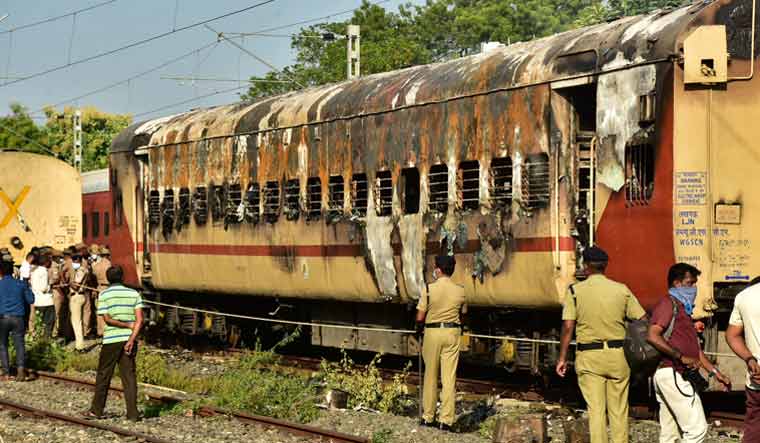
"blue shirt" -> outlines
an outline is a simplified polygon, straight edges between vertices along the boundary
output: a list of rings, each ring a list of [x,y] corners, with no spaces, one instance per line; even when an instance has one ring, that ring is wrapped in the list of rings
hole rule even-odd
[[[16,279],[10,276],[3,276],[0,280],[0,315],[7,315],[24,316],[26,312],[26,306],[34,303],[34,295],[27,283]]]

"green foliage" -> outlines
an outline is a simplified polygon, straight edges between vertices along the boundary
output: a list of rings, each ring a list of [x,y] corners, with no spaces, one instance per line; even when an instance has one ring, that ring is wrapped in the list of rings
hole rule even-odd
[[[338,389],[348,393],[348,407],[353,408],[363,407],[389,413],[400,413],[406,406],[404,402],[408,390],[405,382],[411,364],[407,364],[403,371],[395,375],[390,383],[384,383],[378,365],[381,360],[381,355],[377,354],[368,365],[358,368],[343,349],[341,362],[334,363],[323,360],[321,364],[321,374],[328,389]]]
[[[392,429],[384,428],[375,432],[374,432],[371,438],[371,443],[389,443],[392,441],[391,438],[393,434]]]
[[[592,4],[581,10],[574,24],[577,26],[586,26],[611,20],[619,17],[636,15],[648,13],[656,9],[663,8],[675,8],[690,3],[690,0],[595,0]]]

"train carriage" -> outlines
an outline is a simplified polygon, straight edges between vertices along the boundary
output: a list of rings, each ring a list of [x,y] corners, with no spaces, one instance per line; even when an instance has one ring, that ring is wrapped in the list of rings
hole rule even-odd
[[[132,125],[113,141],[111,156],[114,192],[131,233],[129,246],[143,284],[159,296],[189,304],[236,307],[240,312],[263,313],[285,305],[278,315],[324,322],[396,328],[410,325],[412,309],[430,276],[434,254],[455,253],[458,264],[454,279],[465,288],[475,331],[493,334],[517,334],[534,338],[556,338],[561,302],[581,266],[579,253],[590,244],[601,245],[611,257],[608,275],[627,284],[648,309],[666,294],[666,271],[674,261],[688,261],[703,270],[695,317],[708,319],[707,350],[720,350],[719,332],[735,293],[760,271],[760,258],[750,248],[759,241],[760,148],[755,144],[760,88],[754,75],[756,31],[753,0],[722,0],[625,18],[532,41],[499,46],[478,55],[376,75],[245,103],[198,110]],[[311,343],[414,355],[418,344],[411,335],[311,328]],[[515,347],[474,340],[467,344],[470,352],[536,371],[551,364],[556,346],[536,343]]]

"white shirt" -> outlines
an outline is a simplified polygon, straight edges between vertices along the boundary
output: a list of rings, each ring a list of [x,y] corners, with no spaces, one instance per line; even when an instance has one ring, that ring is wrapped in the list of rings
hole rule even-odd
[[[734,307],[729,320],[729,324],[743,327],[744,336],[747,347],[754,357],[760,360],[760,283],[746,288],[737,295],[734,302]],[[751,379],[748,372],[746,386],[751,389],[756,390],[760,390],[760,385],[752,383]]]
[[[28,261],[24,260],[22,262],[20,266],[19,273],[21,279],[29,279],[31,274],[31,265]]]
[[[35,306],[38,307],[53,306],[53,298],[48,280],[48,269],[43,266],[38,266],[31,272],[30,283],[31,289],[35,296]]]

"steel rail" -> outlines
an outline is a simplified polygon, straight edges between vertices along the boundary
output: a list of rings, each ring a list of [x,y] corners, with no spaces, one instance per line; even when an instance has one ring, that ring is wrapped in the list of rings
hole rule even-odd
[[[0,408],[14,410],[26,415],[52,419],[91,428],[107,431],[125,437],[135,437],[143,441],[154,443],[170,443],[170,441],[127,429],[109,425],[77,417],[25,405],[2,398],[0,398]]]

